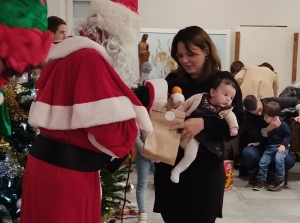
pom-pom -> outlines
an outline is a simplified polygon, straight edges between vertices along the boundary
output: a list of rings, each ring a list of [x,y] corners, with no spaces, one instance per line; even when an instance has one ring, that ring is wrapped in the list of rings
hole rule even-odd
[[[175,104],[179,102],[183,103],[185,100],[185,96],[184,98],[183,94],[179,93],[175,93],[170,96],[173,98],[173,103]]]
[[[51,46],[52,40],[52,36],[50,31],[46,32],[43,32],[37,29],[30,29],[19,27],[10,27],[0,24],[0,58],[5,58],[8,66],[13,69],[17,72],[22,73],[30,66],[37,66],[45,62],[47,56]]]

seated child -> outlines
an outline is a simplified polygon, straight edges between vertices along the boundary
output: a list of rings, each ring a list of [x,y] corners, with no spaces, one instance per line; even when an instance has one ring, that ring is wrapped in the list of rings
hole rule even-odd
[[[278,190],[284,184],[285,168],[285,159],[288,153],[288,147],[291,141],[292,137],[291,131],[289,127],[285,122],[280,119],[281,125],[277,128],[270,131],[267,135],[263,134],[263,137],[267,137],[268,139],[267,141],[268,143],[259,163],[259,171],[257,176],[258,180],[253,189],[253,190],[258,191],[262,190],[266,184],[267,173],[268,169],[268,166],[274,159],[276,167],[276,181],[269,185],[269,189],[273,191]],[[280,112],[281,112],[279,104],[275,102],[270,102],[265,105],[263,110],[264,120],[268,123],[272,122],[275,119],[279,118]],[[256,142],[257,143],[251,143],[248,145],[257,146],[260,144]]]
[[[233,107],[231,105],[236,93],[236,89],[234,84],[231,80],[227,79],[217,79],[213,84],[212,88],[210,89],[210,93],[203,93],[194,95],[184,102],[176,109],[186,112],[186,118],[198,118],[206,116],[215,116],[216,118],[225,119],[229,126],[231,136],[234,136],[238,134],[238,125],[236,117],[232,111]],[[192,141],[186,142],[184,141],[180,142],[180,147],[184,149],[184,156],[178,164],[174,168],[171,173],[171,179],[174,183],[178,183],[180,174],[182,172],[189,167],[191,163],[195,160],[198,151],[199,143],[194,139],[190,140]]]

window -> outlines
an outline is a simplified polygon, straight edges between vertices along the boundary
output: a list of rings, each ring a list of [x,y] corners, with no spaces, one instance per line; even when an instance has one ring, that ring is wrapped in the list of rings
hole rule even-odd
[[[73,18],[83,18],[85,17],[90,5],[90,1],[86,1],[78,0],[80,1],[74,0],[73,1]]]

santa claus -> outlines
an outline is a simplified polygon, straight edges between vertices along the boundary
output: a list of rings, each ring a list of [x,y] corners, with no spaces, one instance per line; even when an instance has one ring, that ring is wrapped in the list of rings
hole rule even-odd
[[[86,20],[78,26],[77,31],[80,36],[71,37],[55,45],[50,52],[47,59],[47,65],[43,68],[36,85],[38,92],[36,99],[31,108],[29,118],[29,123],[40,128],[41,133],[35,141],[29,155],[26,167],[22,196],[21,217],[21,223],[64,223],[68,222],[95,223],[101,222],[99,170],[103,169],[112,159],[124,157],[132,148],[137,137],[138,127],[150,134],[153,129],[146,109],[131,90],[135,85],[135,68],[137,64],[136,46],[138,34],[140,30],[140,18],[137,13],[138,7],[138,0],[92,0]],[[163,80],[159,81],[155,80],[147,83],[150,90],[148,100],[144,104],[149,110],[153,103],[165,104],[167,97],[167,83]]]

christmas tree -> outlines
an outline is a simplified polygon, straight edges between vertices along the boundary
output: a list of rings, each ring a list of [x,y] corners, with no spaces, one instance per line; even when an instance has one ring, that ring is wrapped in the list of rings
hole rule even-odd
[[[127,177],[125,176],[127,175],[129,170],[127,165],[122,167],[117,171],[117,172],[113,174],[106,170],[105,169],[101,171],[101,175],[102,197],[102,221],[106,223],[112,223],[116,220],[112,217],[115,213],[120,207],[121,201],[124,201],[124,195],[126,192],[130,192],[130,190],[134,189],[133,185],[129,183],[130,184],[120,184],[120,182],[122,182],[126,181]],[[125,200],[125,202],[130,202],[127,200]]]
[[[1,138],[0,143],[0,223],[13,223],[18,221],[20,210],[20,206],[22,187],[22,183],[26,161],[28,154],[28,152],[37,134],[39,134],[39,130],[33,127],[28,124],[28,115],[30,107],[36,95],[36,91],[33,87],[40,73],[40,69],[36,69],[32,73],[28,74],[28,82],[20,84],[18,79],[4,87],[4,91],[6,94],[6,99],[5,101],[8,105],[10,116],[10,121],[11,135],[0,135]],[[100,174],[102,186],[102,218],[104,223],[110,223],[115,221],[113,217],[114,213],[118,209],[123,198],[124,191],[133,186],[131,185],[127,187],[119,183],[126,180],[126,175],[128,172],[128,166],[124,166],[113,174],[103,169]]]
[[[1,155],[0,160],[0,202],[3,213],[1,216],[3,222],[14,222],[18,219],[20,211],[20,204],[18,201],[21,197],[23,174],[28,152],[38,131],[38,130],[30,126],[27,121],[30,106],[35,97],[36,93],[34,89],[34,83],[39,74],[39,70],[35,70],[32,74],[28,75],[28,82],[21,84],[18,83],[19,79],[14,80],[13,82],[5,86],[4,91],[6,94],[6,98],[5,103],[7,103],[9,109],[11,134],[2,135],[0,146]]]

